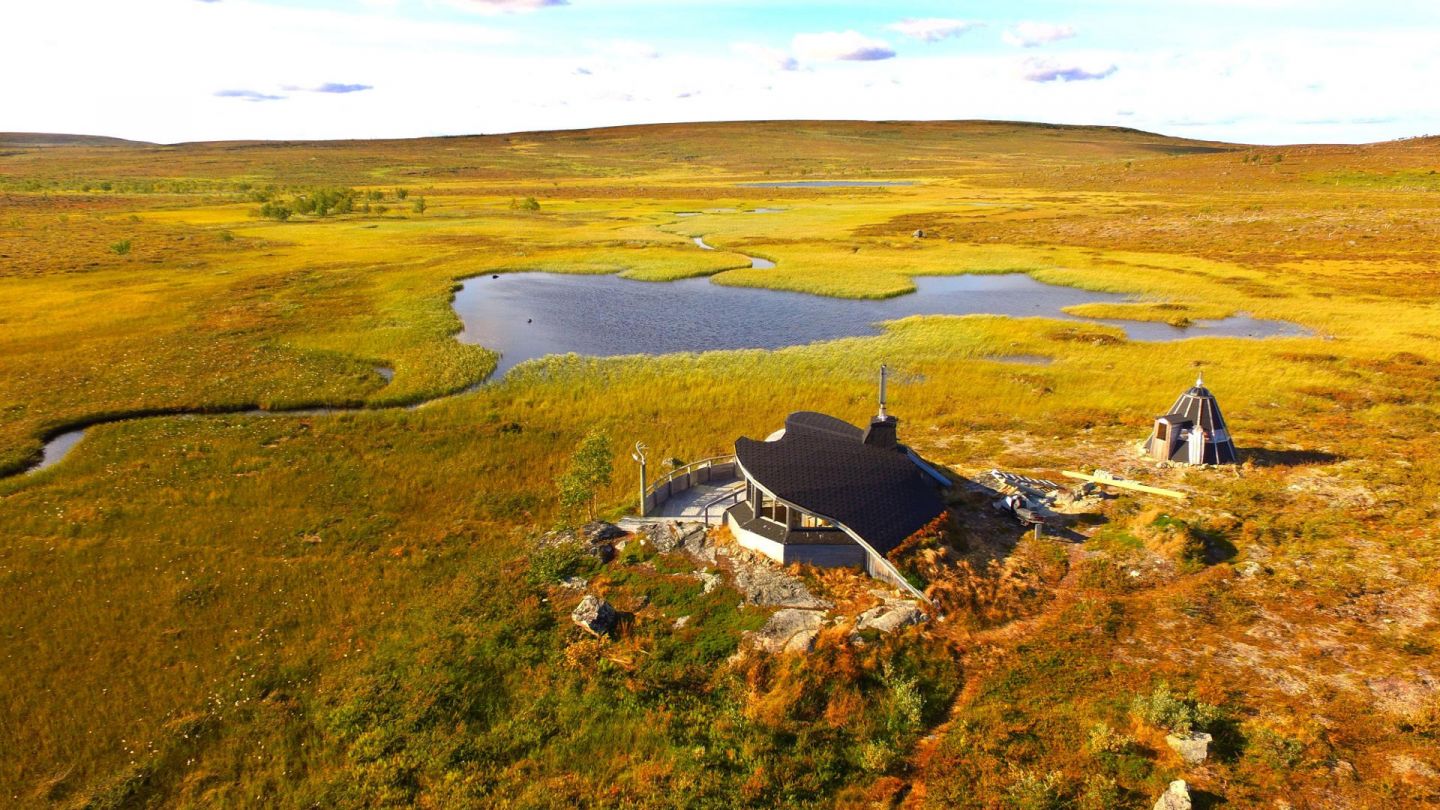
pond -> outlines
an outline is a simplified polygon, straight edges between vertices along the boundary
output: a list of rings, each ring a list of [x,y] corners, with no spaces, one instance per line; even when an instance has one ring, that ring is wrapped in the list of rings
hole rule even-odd
[[[1127,296],[1045,284],[1023,274],[916,277],[917,292],[891,299],[865,300],[832,298],[801,293],[717,285],[705,277],[671,282],[644,282],[608,275],[571,275],[529,272],[477,277],[464,282],[453,304],[464,325],[459,340],[501,351],[497,377],[523,361],[547,355],[573,353],[596,356],[669,353],[752,348],[773,349],[847,337],[880,334],[879,323],[915,315],[946,314],[995,314],[1015,317],[1038,316],[1119,326],[1136,341],[1165,341],[1204,336],[1255,337],[1307,335],[1308,331],[1292,323],[1239,316],[1217,321],[1199,321],[1188,327],[1133,321],[1098,321],[1066,315],[1060,308],[1083,303],[1127,301]]]

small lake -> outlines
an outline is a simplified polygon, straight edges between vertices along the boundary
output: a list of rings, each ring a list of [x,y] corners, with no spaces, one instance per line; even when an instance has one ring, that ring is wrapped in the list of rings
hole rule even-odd
[[[920,314],[992,314],[1019,317],[1037,316],[1121,326],[1133,341],[1166,341],[1205,336],[1245,337],[1302,336],[1310,333],[1296,324],[1238,316],[1218,321],[1200,321],[1184,329],[1160,323],[1082,319],[1063,313],[1060,308],[1090,302],[1126,302],[1128,296],[1043,284],[1024,274],[915,277],[916,293],[883,300],[840,299],[793,292],[716,285],[706,277],[670,282],[636,281],[610,275],[574,275],[529,272],[476,277],[464,283],[453,304],[464,325],[459,340],[501,351],[496,378],[523,361],[547,355],[573,353],[595,356],[780,348],[840,338],[880,334],[879,323]]]

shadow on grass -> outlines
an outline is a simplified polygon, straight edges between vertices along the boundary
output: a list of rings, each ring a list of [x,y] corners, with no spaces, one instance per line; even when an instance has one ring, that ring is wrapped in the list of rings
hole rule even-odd
[[[1208,791],[1196,789],[1191,789],[1191,798],[1193,810],[1208,810],[1211,808],[1217,808],[1228,804],[1228,801],[1222,796]]]
[[[1343,460],[1342,456],[1324,451],[1312,450],[1291,450],[1257,449],[1250,448],[1243,451],[1243,459],[1258,467],[1291,467],[1334,463]]]

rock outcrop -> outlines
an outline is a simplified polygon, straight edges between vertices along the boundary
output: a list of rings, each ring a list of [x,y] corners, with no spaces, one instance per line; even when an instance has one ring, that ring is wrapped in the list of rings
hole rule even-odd
[[[780,569],[769,560],[747,551],[740,551],[730,556],[733,567],[735,585],[744,596],[746,603],[754,605],[809,609],[822,609],[832,607],[829,603],[812,595],[802,581]]]
[[[927,618],[925,614],[915,603],[905,600],[887,600],[886,603],[863,612],[857,618],[855,627],[857,631],[872,629],[885,633],[890,633],[905,627],[921,623]]]
[[[1182,780],[1177,780],[1171,783],[1167,791],[1159,798],[1154,806],[1153,810],[1192,810],[1192,802],[1186,782]]]
[[[777,611],[760,630],[750,635],[751,642],[756,649],[772,653],[809,652],[813,647],[824,619],[824,613],[820,611],[788,608]]]
[[[600,636],[608,634],[618,620],[618,615],[613,607],[603,599],[592,594],[584,597],[572,613],[571,618],[574,623],[593,635]]]
[[[1213,740],[1212,734],[1199,732],[1167,735],[1166,742],[1169,747],[1176,752],[1187,765],[1198,765],[1203,763],[1208,755],[1208,748]]]
[[[609,562],[615,555],[614,540],[625,536],[625,532],[613,524],[597,521],[586,525],[577,530],[564,530],[548,532],[536,540],[536,547],[545,548],[573,544],[578,545],[585,554],[596,558],[603,562]]]
[[[693,572],[694,576],[701,581],[703,588],[703,593],[708,594],[712,592],[724,582],[720,574],[716,573],[700,570]]]
[[[669,553],[679,549],[690,550],[701,548],[705,545],[704,539],[707,529],[705,525],[700,523],[664,523],[656,522],[645,525],[641,531],[649,543],[660,553]]]

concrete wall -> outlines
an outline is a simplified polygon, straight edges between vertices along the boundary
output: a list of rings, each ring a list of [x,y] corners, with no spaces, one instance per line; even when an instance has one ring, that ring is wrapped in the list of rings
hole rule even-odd
[[[742,546],[781,563],[785,563],[785,546],[742,528],[731,514],[727,512],[726,517],[726,522],[737,542]]]
[[[863,557],[864,568],[870,576],[907,592],[918,594],[914,587],[893,572],[890,567],[868,552],[864,552]]]

